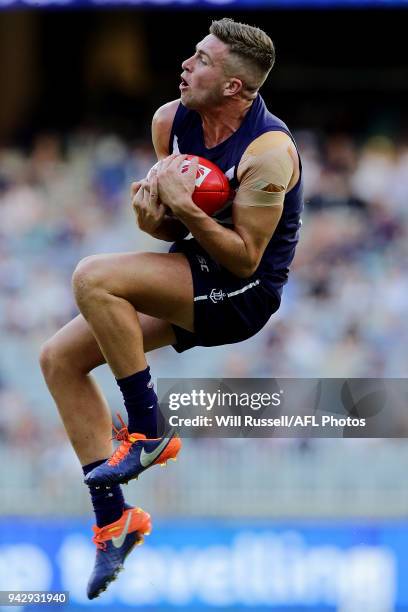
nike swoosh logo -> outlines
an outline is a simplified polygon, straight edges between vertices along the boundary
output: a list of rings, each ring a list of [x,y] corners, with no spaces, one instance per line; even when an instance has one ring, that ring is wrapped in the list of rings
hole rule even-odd
[[[132,513],[130,511],[129,513],[126,522],[121,534],[120,535],[116,537],[112,536],[112,543],[114,547],[119,548],[123,545],[124,542],[127,535],[130,523],[132,517]]]
[[[145,468],[152,464],[159,456],[166,447],[170,441],[173,436],[166,436],[161,442],[154,450],[149,453],[147,453],[143,447],[140,456],[140,461],[141,465]]]

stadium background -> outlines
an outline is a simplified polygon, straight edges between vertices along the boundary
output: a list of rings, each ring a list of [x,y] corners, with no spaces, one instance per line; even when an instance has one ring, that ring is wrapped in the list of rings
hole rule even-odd
[[[228,15],[267,29],[277,45],[277,63],[262,93],[271,109],[293,128],[303,157],[307,202],[301,241],[281,310],[260,334],[235,348],[197,349],[178,356],[171,348],[151,353],[149,362],[156,377],[405,377],[407,372],[407,277],[408,125],[407,121],[408,67],[405,38],[408,13],[401,8],[385,8],[327,5],[285,8],[256,8],[255,1],[243,10],[230,3],[224,8],[158,7],[36,8],[5,3],[0,15],[0,521],[0,590],[63,589],[71,591],[69,610],[135,608],[164,611],[171,609],[329,610],[341,612],[386,612],[408,610],[408,539],[406,475],[408,448],[405,440],[186,440],[181,461],[166,470],[154,470],[125,491],[128,499],[151,511],[157,526],[145,545],[129,558],[126,572],[96,604],[85,601],[85,585],[92,563],[90,504],[81,473],[39,372],[37,357],[41,343],[77,312],[70,292],[70,277],[78,260],[90,253],[164,248],[136,230],[128,198],[129,181],[144,176],[154,161],[148,132],[153,111],[161,104],[178,96],[180,64],[207,31],[211,18]],[[114,411],[122,404],[106,367],[96,372]],[[394,425],[404,437],[408,419]]]

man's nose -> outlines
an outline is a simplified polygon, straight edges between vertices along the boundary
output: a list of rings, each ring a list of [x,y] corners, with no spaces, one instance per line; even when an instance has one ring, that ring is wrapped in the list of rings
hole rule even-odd
[[[182,65],[182,69],[187,71],[191,71],[192,65],[193,56],[183,61]]]

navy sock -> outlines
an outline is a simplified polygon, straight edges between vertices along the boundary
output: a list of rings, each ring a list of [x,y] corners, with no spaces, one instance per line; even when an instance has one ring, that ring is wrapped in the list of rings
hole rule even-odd
[[[118,520],[122,515],[125,505],[123,494],[120,485],[115,485],[107,486],[103,485],[97,486],[93,485],[89,486],[90,495],[95,513],[97,526],[102,527]],[[105,462],[105,460],[100,460],[82,467],[84,475],[85,476],[95,468]]]
[[[117,383],[121,390],[128,416],[128,429],[130,433],[140,433],[146,435],[147,438],[155,438],[158,434],[158,403],[157,396],[154,390],[150,375],[150,369],[148,366],[146,369],[129,376],[121,379],[117,379]]]

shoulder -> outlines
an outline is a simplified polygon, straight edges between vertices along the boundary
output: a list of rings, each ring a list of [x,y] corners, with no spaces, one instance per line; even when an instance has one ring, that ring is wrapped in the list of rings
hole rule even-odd
[[[180,101],[179,99],[167,103],[158,108],[154,114],[152,121],[152,138],[154,147],[158,158],[166,157],[169,153],[168,149],[171,130],[173,123]]]
[[[296,148],[290,136],[285,132],[278,130],[274,130],[272,131],[268,131],[255,138],[249,145],[245,151],[244,155],[258,155],[267,152],[265,151],[289,148],[291,150],[293,149],[296,153]]]
[[[290,188],[294,185],[299,177],[299,159],[296,147],[290,136],[286,132],[274,130],[266,132],[256,138],[249,144],[241,158],[238,168],[238,180],[242,180],[245,176],[252,175],[254,172],[258,172],[276,175],[275,178],[280,178],[283,184]]]
[[[156,110],[153,117],[153,122],[162,126],[167,125],[172,125],[178,107],[180,103],[180,99],[176,99],[163,105]]]

